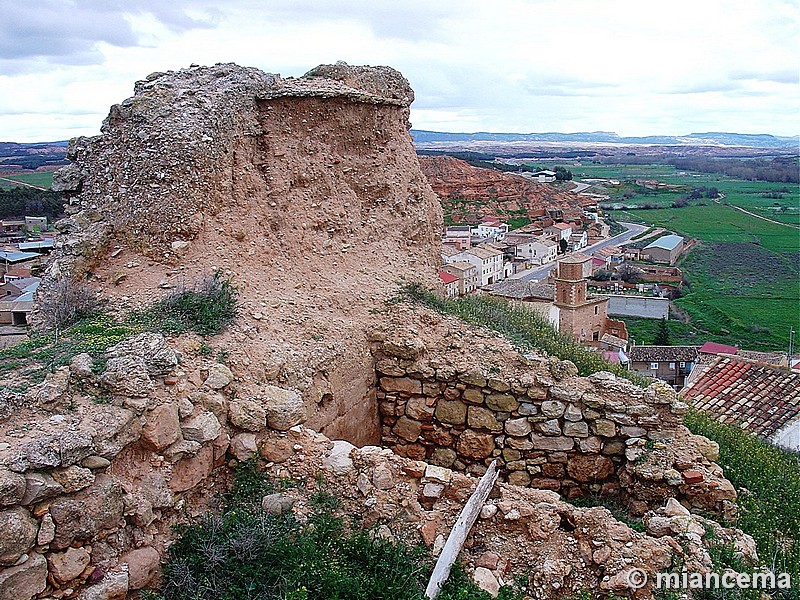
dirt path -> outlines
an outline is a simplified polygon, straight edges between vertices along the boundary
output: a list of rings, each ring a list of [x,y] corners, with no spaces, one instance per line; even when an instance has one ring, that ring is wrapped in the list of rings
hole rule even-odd
[[[0,181],[4,181],[12,183],[16,185],[24,186],[43,191],[47,191],[47,188],[42,187],[34,185],[29,183],[16,180],[4,177],[0,177]]]
[[[747,210],[737,206],[730,204],[728,204],[729,207],[744,213],[753,217],[757,218],[776,224],[781,225],[800,230],[800,226],[782,222],[775,220],[759,215]],[[721,205],[720,199],[715,199],[714,202]]]

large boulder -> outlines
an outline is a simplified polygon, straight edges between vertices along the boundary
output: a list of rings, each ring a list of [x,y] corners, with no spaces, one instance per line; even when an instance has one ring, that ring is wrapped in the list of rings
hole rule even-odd
[[[170,402],[156,407],[148,413],[146,423],[142,430],[141,438],[144,445],[153,450],[160,452],[178,440],[181,434],[181,430],[179,418],[178,406],[175,402]]]
[[[101,531],[119,526],[124,510],[123,497],[125,493],[119,482],[109,475],[102,474],[96,477],[95,485],[75,494],[54,500],[51,505],[50,512],[56,525],[56,535],[50,547],[58,550],[67,548],[75,541],[87,541],[92,539]]]
[[[129,589],[134,590],[145,588],[160,572],[160,556],[157,550],[152,547],[146,546],[128,552],[121,557],[120,564],[128,564],[128,585]]]
[[[48,558],[51,573],[56,580],[62,584],[66,583],[78,577],[85,569],[89,563],[91,556],[84,548],[73,548],[71,547],[63,552],[52,553]]]
[[[29,600],[45,590],[47,583],[47,577],[48,571],[46,559],[40,554],[33,554],[24,562],[16,566],[0,569],[0,600]]]
[[[18,473],[15,473],[7,469],[0,468],[0,506],[12,505],[20,502],[25,495],[26,483],[24,476]]]
[[[144,332],[134,337],[127,339],[107,350],[106,357],[112,359],[128,356],[137,357],[141,359],[149,375],[155,376],[168,375],[178,364],[178,357],[174,350],[168,345],[162,334],[151,332]]]
[[[296,425],[303,423],[308,416],[302,396],[295,390],[284,389],[275,386],[267,385],[262,388],[263,405],[266,411],[268,424],[271,428],[279,430],[287,430]]]
[[[27,510],[21,507],[0,511],[0,565],[7,566],[14,565],[22,555],[29,551],[34,545],[38,528],[38,523]]]

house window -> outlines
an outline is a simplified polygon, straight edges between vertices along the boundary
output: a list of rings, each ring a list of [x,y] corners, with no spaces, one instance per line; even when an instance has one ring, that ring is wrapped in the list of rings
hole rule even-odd
[[[651,362],[650,365],[650,370],[658,370],[659,364],[658,362]]]
[[[670,362],[669,365],[669,369],[674,370],[675,368],[675,364],[674,362]]]
[[[599,339],[599,332],[595,331],[594,333],[593,331],[593,341],[598,341]]]
[[[679,367],[683,369],[684,368],[686,367],[686,362],[680,362],[679,365]]]
[[[598,308],[596,305],[594,308],[595,315],[599,314],[598,313]]]

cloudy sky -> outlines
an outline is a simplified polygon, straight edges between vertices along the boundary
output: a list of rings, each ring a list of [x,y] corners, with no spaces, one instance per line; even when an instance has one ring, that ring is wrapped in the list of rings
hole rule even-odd
[[[412,108],[413,127],[442,131],[567,132],[604,130],[626,135],[669,134],[714,131],[792,135],[800,134],[800,0],[495,0],[89,0],[0,0],[0,141],[43,141],[97,134],[110,105],[131,96],[134,82],[152,72],[220,62],[233,62],[288,76],[298,76],[318,64],[344,60],[352,64],[390,65],[404,72],[418,97]]]

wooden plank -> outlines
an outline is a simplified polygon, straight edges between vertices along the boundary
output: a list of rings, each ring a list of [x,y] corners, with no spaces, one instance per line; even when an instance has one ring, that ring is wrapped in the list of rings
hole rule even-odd
[[[460,552],[467,537],[499,475],[496,459],[491,464],[462,510],[442,550],[426,588],[426,596],[431,600],[435,599],[444,584],[448,578],[452,567]]]

